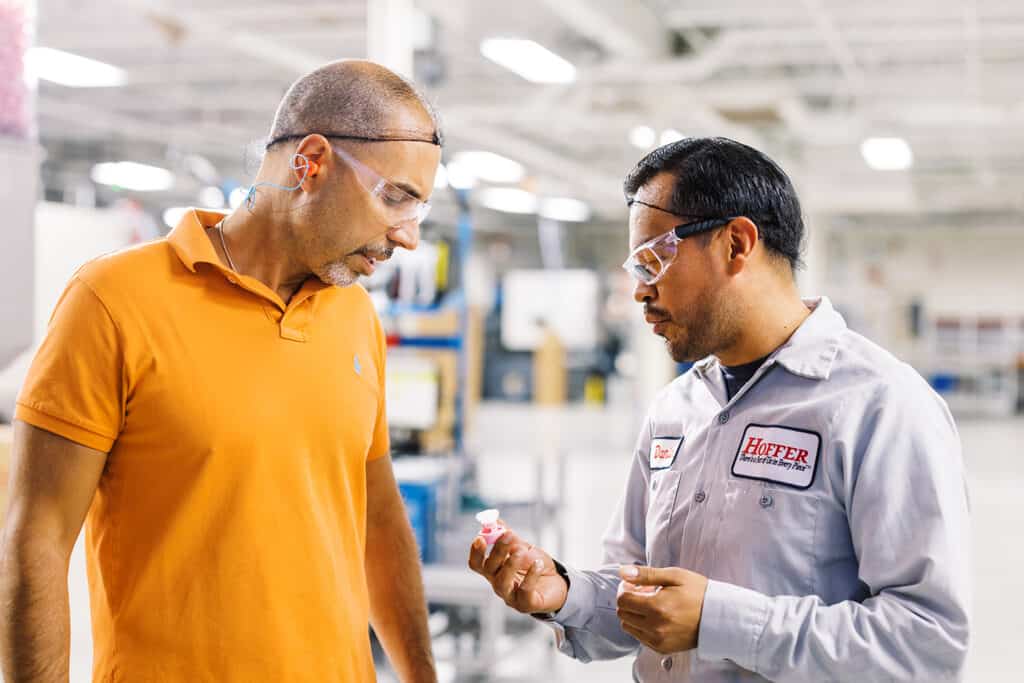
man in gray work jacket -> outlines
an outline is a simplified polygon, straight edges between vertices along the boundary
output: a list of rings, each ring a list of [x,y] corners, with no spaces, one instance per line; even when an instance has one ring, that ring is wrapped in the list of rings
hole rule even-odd
[[[968,508],[958,434],[945,404],[910,367],[848,328],[826,298],[801,301],[794,279],[804,232],[799,203],[786,173],[760,152],[727,139],[687,139],[661,147],[642,160],[626,180],[631,254],[624,267],[637,279],[635,298],[676,361],[700,361],[661,391],[650,408],[635,449],[625,491],[604,540],[605,565],[596,571],[565,567],[509,530],[485,559],[482,539],[474,541],[468,562],[509,606],[550,622],[561,652],[583,661],[637,654],[633,672],[637,681],[857,681],[961,681],[969,634]]]

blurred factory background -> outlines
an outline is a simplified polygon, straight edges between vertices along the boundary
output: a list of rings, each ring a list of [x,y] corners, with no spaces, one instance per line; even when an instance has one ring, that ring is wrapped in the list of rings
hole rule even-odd
[[[1017,456],[1024,428],[1024,4],[1016,0],[920,1],[781,0],[770,7],[752,0],[648,0],[625,3],[608,0],[344,0],[285,3],[262,0],[0,0],[0,192],[4,302],[0,310],[0,417],[9,420],[18,389],[58,296],[73,271],[89,257],[164,235],[188,207],[235,208],[252,180],[274,108],[295,77],[332,59],[368,57],[415,77],[441,111],[448,141],[421,249],[397,256],[367,282],[389,335],[388,410],[399,476],[423,555],[438,658],[444,680],[629,680],[629,661],[581,665],[554,653],[548,629],[511,614],[464,565],[479,507],[501,507],[507,520],[576,565],[596,565],[611,501],[618,497],[640,419],[655,391],[680,371],[645,324],[620,264],[628,252],[622,179],[639,158],[658,145],[687,136],[724,135],[766,151],[792,176],[802,200],[809,234],[800,289],[829,296],[851,326],[910,362],[946,399],[960,424],[972,489],[976,588],[976,622],[969,681],[1010,680],[1020,674],[1013,647],[1024,640],[1020,582],[1023,470]],[[87,681],[91,655],[83,578],[76,563],[72,681]]]

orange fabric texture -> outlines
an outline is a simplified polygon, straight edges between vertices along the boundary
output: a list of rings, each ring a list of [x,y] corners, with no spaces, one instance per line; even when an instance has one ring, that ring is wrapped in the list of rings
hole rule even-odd
[[[368,295],[360,286],[336,288],[310,278],[286,305],[269,287],[222,266],[204,229],[220,220],[221,214],[193,211],[164,239],[92,261],[76,274],[60,301],[18,401],[16,418],[110,455],[87,519],[87,559],[95,645],[94,680],[139,682],[372,681],[374,677],[368,633],[369,603],[364,566],[366,533],[366,462],[389,453],[384,405],[385,337]]]

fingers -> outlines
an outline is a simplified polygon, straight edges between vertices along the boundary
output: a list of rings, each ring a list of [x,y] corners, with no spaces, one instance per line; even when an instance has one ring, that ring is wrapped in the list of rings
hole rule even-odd
[[[622,630],[644,644],[650,646],[653,639],[651,633],[632,623],[623,621],[620,625]]]
[[[483,571],[484,555],[486,551],[486,543],[482,538],[478,537],[472,542],[468,561],[468,565],[471,570],[479,574],[483,575]]]
[[[517,590],[522,599],[528,599],[536,590],[540,579],[543,573],[544,561],[539,558],[535,558],[530,564],[526,575],[520,584]]]
[[[509,558],[496,576],[493,585],[495,593],[511,606],[515,606],[515,594],[533,561],[525,549],[517,549]]]
[[[494,577],[508,558],[514,549],[513,546],[512,536],[509,532],[505,532],[492,547],[489,555],[485,561],[483,567],[485,576]]]
[[[652,606],[649,596],[639,595],[630,592],[626,592],[617,599],[617,608],[620,615],[624,613],[635,615],[641,618],[649,616],[653,613]]]
[[[620,570],[621,578],[639,586],[683,586],[684,572],[678,567],[658,568],[630,565],[621,565]]]

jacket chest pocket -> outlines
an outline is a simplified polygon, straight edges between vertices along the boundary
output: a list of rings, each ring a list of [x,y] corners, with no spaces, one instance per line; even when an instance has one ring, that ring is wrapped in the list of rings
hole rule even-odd
[[[750,481],[731,480],[726,483],[726,510],[716,543],[719,557],[730,576],[726,579],[771,595],[788,594],[802,595],[814,593],[817,562],[815,555],[815,543],[821,499],[817,493]]]
[[[681,472],[676,470],[665,470],[652,472],[645,523],[645,539],[647,562],[649,566],[665,566],[671,554],[669,550],[671,532],[675,515],[676,500],[679,488]]]

